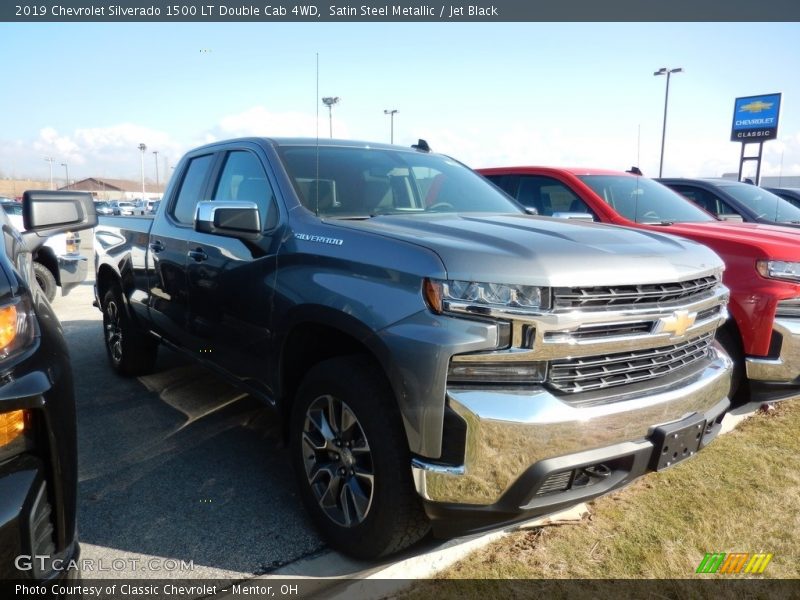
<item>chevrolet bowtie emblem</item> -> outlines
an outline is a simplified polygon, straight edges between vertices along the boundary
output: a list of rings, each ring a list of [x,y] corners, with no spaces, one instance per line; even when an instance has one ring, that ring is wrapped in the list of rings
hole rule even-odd
[[[693,326],[696,320],[697,315],[696,311],[691,313],[686,310],[680,310],[675,312],[670,316],[659,319],[655,328],[654,333],[672,333],[675,337],[683,336],[689,328]]]

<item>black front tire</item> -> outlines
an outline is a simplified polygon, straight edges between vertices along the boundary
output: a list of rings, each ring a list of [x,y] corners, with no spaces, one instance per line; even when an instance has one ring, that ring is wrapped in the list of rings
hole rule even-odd
[[[122,299],[121,295],[115,288],[106,292],[103,299],[103,316],[104,338],[108,357],[112,367],[119,375],[130,376],[141,375],[152,371],[157,356],[158,344],[157,340],[143,330],[132,320]]]
[[[33,267],[35,279],[37,283],[44,293],[48,301],[52,303],[56,297],[57,287],[56,279],[49,269],[44,265],[38,262],[34,262]]]
[[[741,339],[738,330],[729,322],[716,331],[716,339],[733,361],[733,369],[731,383],[730,397],[732,406],[739,406],[750,401],[750,392],[749,381],[746,377],[745,366],[745,357]]]
[[[290,444],[292,461],[303,502],[315,525],[329,545],[340,552],[361,559],[373,559],[391,554],[410,546],[425,536],[431,527],[414,487],[411,472],[411,458],[399,411],[389,384],[366,356],[349,356],[322,361],[309,371],[298,390],[290,418]]]

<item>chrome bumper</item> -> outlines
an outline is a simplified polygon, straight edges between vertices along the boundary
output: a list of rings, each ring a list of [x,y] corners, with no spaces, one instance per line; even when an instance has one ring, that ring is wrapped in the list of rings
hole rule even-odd
[[[62,290],[62,295],[66,295],[70,290],[80,284],[86,279],[88,271],[88,259],[78,254],[67,254],[58,257],[59,279],[59,284]]]
[[[424,500],[435,502],[485,506],[495,504],[531,468],[550,459],[596,450],[604,451],[629,446],[652,453],[653,444],[647,439],[654,427],[681,420],[695,413],[711,415],[721,402],[727,403],[732,365],[729,358],[714,345],[708,364],[702,370],[673,388],[646,391],[629,399],[597,405],[577,407],[566,403],[543,388],[534,391],[506,389],[490,390],[449,389],[447,395],[450,406],[466,423],[465,457],[462,465],[449,466],[418,459],[412,460],[412,471],[417,491]]]
[[[800,319],[788,318],[776,318],[773,326],[774,332],[781,335],[782,341],[780,354],[778,359],[746,358],[746,372],[749,380],[776,383],[791,383],[800,380]]]

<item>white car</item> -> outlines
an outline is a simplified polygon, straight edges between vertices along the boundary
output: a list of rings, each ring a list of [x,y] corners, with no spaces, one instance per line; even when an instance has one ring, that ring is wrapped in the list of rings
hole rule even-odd
[[[61,287],[63,296],[71,289],[85,280],[88,269],[88,259],[78,253],[80,239],[77,234],[70,232],[51,236],[34,254],[34,269],[35,279],[44,292],[49,301],[53,301],[56,295],[57,287]],[[10,198],[0,198],[0,205],[7,215],[10,222],[18,231],[24,231],[22,211],[22,204]]]

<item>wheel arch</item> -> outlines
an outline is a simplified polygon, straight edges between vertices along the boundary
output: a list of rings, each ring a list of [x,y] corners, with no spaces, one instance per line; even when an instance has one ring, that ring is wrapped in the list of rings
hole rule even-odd
[[[295,397],[304,375],[315,365],[333,358],[356,355],[364,356],[386,382],[391,390],[394,401],[398,407],[397,394],[385,367],[379,357],[382,353],[380,347],[380,341],[368,327],[353,317],[322,307],[317,307],[312,311],[313,317],[305,311],[298,314],[284,336],[278,362],[278,402],[281,414],[284,434],[288,434],[288,420]],[[329,310],[336,315],[328,314]],[[408,433],[404,422],[404,430]]]
[[[37,250],[35,255],[34,260],[45,267],[53,276],[58,286],[61,286],[60,274],[58,266],[58,260],[53,249],[46,246],[43,246]]]

